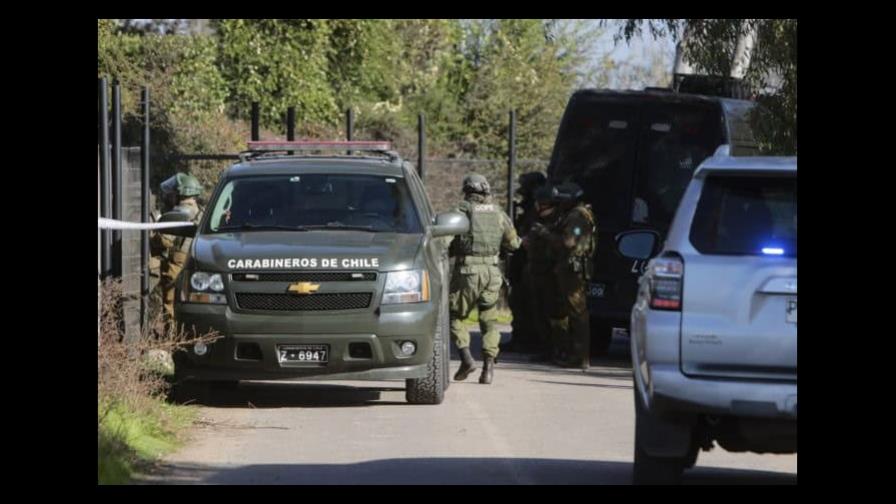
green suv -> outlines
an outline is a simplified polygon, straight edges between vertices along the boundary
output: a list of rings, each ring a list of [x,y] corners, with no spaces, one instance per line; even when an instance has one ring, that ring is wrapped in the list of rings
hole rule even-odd
[[[240,380],[270,380],[294,378],[365,380],[406,379],[406,400],[416,404],[441,404],[449,384],[448,257],[446,248],[452,235],[467,233],[470,224],[464,214],[452,213],[434,214],[423,184],[413,167],[381,142],[250,142],[250,150],[223,174],[197,227],[186,225],[175,233],[193,237],[188,261],[176,289],[175,318],[178,325],[199,336],[214,330],[220,338],[209,344],[199,343],[174,355],[178,396],[206,394],[217,385],[234,385]],[[343,150],[339,155],[310,155],[314,151]],[[183,220],[179,214],[165,214],[163,221]]]

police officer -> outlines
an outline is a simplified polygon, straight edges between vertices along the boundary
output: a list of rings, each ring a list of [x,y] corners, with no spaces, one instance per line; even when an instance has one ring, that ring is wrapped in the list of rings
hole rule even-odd
[[[155,235],[151,241],[151,246],[160,257],[160,286],[164,308],[169,324],[174,318],[174,302],[176,279],[185,266],[192,238],[176,237],[159,233]],[[192,222],[197,223],[201,218],[201,212],[196,197],[201,194],[202,189],[200,183],[194,176],[183,173],[178,173],[161,183],[161,193],[163,200],[163,208],[187,214]]]
[[[535,334],[540,360],[550,361],[558,350],[552,341],[549,314],[557,311],[555,307],[557,295],[553,270],[555,262],[552,240],[552,230],[557,225],[559,215],[553,200],[553,187],[545,184],[534,193],[535,205],[534,220],[523,242],[523,246],[526,250],[527,258],[526,270],[528,311],[530,315],[532,330]]]
[[[474,361],[469,349],[470,337],[462,321],[467,318],[474,307],[478,308],[480,329],[482,336],[482,355],[484,363],[479,382],[485,384],[492,383],[494,364],[499,351],[500,334],[495,325],[497,314],[496,306],[504,279],[498,265],[500,251],[509,252],[518,249],[520,242],[510,219],[490,198],[490,187],[484,176],[470,173],[463,180],[464,199],[455,210],[466,214],[470,222],[470,231],[464,235],[458,235],[451,242],[448,254],[456,259],[450,283],[449,302],[450,306],[451,336],[462,357],[462,363],[453,379],[462,381],[475,370]]]
[[[587,370],[590,362],[590,338],[589,315],[586,298],[586,287],[591,275],[592,258],[596,245],[596,222],[590,208],[582,202],[583,190],[575,182],[567,182],[555,187],[554,197],[560,216],[559,224],[554,228],[552,240],[554,259],[553,273],[556,281],[557,303],[550,315],[550,322],[552,339],[566,350],[566,355],[560,355],[556,362],[565,367],[580,367]]]
[[[507,262],[507,276],[510,287],[508,293],[508,303],[513,315],[511,344],[515,350],[539,350],[538,345],[539,341],[537,333],[533,328],[534,318],[531,311],[529,294],[530,286],[529,278],[526,273],[527,265],[527,252],[524,248],[520,248],[510,256]],[[516,193],[520,201],[514,201],[515,211],[514,226],[518,236],[525,237],[537,219],[536,210],[535,191],[546,184],[547,180],[544,173],[537,171],[521,174],[518,179],[518,188]]]

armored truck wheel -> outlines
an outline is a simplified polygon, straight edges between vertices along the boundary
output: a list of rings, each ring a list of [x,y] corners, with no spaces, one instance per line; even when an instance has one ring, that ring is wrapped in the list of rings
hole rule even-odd
[[[597,357],[608,355],[610,345],[612,344],[613,324],[593,318],[589,321],[591,337],[591,355]]]

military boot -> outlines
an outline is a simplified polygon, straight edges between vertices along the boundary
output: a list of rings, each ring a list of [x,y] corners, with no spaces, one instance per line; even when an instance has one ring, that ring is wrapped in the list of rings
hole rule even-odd
[[[461,356],[462,362],[460,367],[454,376],[454,381],[464,381],[475,369],[475,363],[468,347],[466,347],[458,350]]]
[[[484,359],[484,363],[483,367],[482,372],[479,378],[479,383],[484,384],[492,384],[495,359],[494,357],[486,356]]]

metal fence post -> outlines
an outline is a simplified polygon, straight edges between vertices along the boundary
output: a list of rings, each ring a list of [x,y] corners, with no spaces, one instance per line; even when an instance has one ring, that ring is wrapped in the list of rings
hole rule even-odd
[[[259,102],[252,102],[251,107],[251,141],[259,141]]]
[[[420,177],[421,181],[425,181],[425,164],[424,166],[425,158],[425,121],[424,114],[420,113],[418,116],[418,174]]]
[[[353,127],[354,117],[353,110],[349,107],[346,111],[346,141],[352,141]],[[350,149],[347,153],[349,155],[353,154]]]
[[[112,124],[113,136],[112,166],[113,170],[113,219],[121,219],[123,211],[123,174],[121,144],[121,89],[120,84],[116,82],[113,86],[113,120]],[[121,243],[122,233],[119,229],[113,232],[113,252],[112,271],[114,276],[120,277],[122,272]]]
[[[509,116],[509,131],[508,140],[509,144],[508,159],[507,192],[507,213],[513,222],[515,218],[514,214],[513,197],[514,173],[515,169],[515,137],[516,117],[515,110],[511,110]]]
[[[295,141],[295,107],[289,107],[287,110],[287,141]],[[293,151],[288,151],[289,156],[293,154]]]
[[[149,192],[150,179],[149,175],[150,165],[150,102],[150,92],[148,86],[144,86],[142,92],[143,116],[143,130],[141,146],[141,222],[150,222]],[[149,233],[146,229],[141,234],[141,263],[140,300],[140,326],[145,332],[148,316],[149,274],[148,264],[150,259],[149,240]]]
[[[111,170],[109,152],[109,122],[108,99],[108,84],[106,79],[102,77],[99,81],[99,98],[98,111],[100,126],[99,142],[100,176],[100,213],[102,217],[112,218],[111,183]],[[101,277],[105,278],[111,274],[111,240],[112,236],[110,230],[102,230],[101,235]]]

